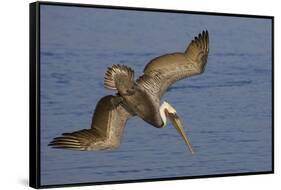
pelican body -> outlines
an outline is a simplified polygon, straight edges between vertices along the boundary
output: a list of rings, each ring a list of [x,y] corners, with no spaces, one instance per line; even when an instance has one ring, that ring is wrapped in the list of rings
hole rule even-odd
[[[204,72],[207,61],[209,49],[209,38],[208,31],[204,31],[193,39],[185,51],[181,52],[167,54],[154,58],[145,66],[143,75],[134,81],[134,70],[125,65],[113,65],[109,67],[105,74],[104,84],[105,88],[117,91],[115,96],[111,95],[103,97],[98,103],[93,115],[91,128],[69,133],[62,134],[62,136],[54,138],[49,145],[55,148],[61,148],[77,150],[96,150],[111,149],[119,147],[120,145],[124,128],[128,119],[134,116],[138,116],[146,122],[157,128],[162,128],[167,125],[168,118],[182,137],[190,151],[194,153],[192,146],[184,131],[182,122],[177,114],[176,109],[165,100],[161,105],[161,99],[163,95],[170,86],[177,81],[185,78],[200,74]]]

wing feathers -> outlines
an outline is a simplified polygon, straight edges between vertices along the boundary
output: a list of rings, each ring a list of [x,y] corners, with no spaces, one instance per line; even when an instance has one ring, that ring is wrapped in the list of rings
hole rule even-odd
[[[199,73],[201,73],[201,71],[205,65],[207,61],[207,58],[209,50],[209,36],[208,31],[203,31],[201,35],[200,33],[197,38],[196,36],[189,45],[185,52],[185,56],[189,59],[192,60],[193,64],[199,69]]]
[[[98,103],[96,107],[95,113],[93,115],[92,125],[90,129],[84,129],[70,133],[64,133],[60,136],[53,139],[48,145],[54,148],[62,148],[76,150],[98,150],[116,148],[120,143],[122,136],[123,130],[125,126],[126,122],[132,115],[124,108],[122,104],[116,105],[113,104],[114,100],[120,98],[117,96],[104,96]]]
[[[159,73],[155,72],[153,76],[153,78],[151,75],[147,75],[145,74],[138,78],[136,82],[139,84],[141,84],[149,94],[153,94],[157,93],[158,90],[161,86],[161,75]]]
[[[87,149],[91,144],[93,142],[99,138],[97,134],[91,129],[85,129],[71,133],[66,133],[62,134],[62,136],[54,138],[49,144],[49,146],[51,146],[55,148],[71,148],[81,150],[87,150]]]
[[[175,82],[184,78],[189,77],[200,74],[204,71],[207,61],[208,54],[209,50],[209,36],[208,31],[204,31],[193,39],[187,48],[184,53],[174,53],[163,55],[159,57],[152,59],[145,67],[144,71],[144,75],[140,77],[137,81],[138,84],[143,87],[148,91],[153,92],[153,95],[161,98],[167,88]]]

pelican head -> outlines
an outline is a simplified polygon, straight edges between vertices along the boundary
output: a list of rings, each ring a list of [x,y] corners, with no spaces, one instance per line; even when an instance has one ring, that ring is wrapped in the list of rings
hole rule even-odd
[[[160,107],[160,115],[163,123],[161,127],[165,127],[167,124],[167,118],[166,114],[169,113],[174,113],[175,115],[176,111],[168,102],[164,101]]]
[[[164,127],[167,125],[167,117],[169,118],[173,125],[177,130],[178,132],[182,137],[189,149],[192,154],[194,154],[194,152],[192,146],[187,137],[183,128],[183,126],[179,117],[177,114],[176,110],[167,102],[165,100],[161,106],[160,105],[160,110],[159,110],[162,121],[162,123],[163,123],[161,127],[163,128]]]

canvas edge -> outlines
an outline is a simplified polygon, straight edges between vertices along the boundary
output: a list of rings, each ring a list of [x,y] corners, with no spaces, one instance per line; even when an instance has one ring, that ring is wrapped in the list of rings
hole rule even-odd
[[[40,42],[39,41],[40,28],[39,25],[39,2],[29,3],[29,57],[29,116],[29,186],[35,188],[40,188],[40,108],[39,110],[40,104],[40,95],[39,97],[40,90],[39,83],[38,79],[40,78],[39,67],[40,56],[39,49]]]
[[[262,15],[235,14],[231,13],[205,12],[181,10],[160,9],[152,8],[130,7],[121,6],[101,5],[88,4],[70,3],[58,2],[39,1],[28,4],[30,5],[30,13],[29,24],[30,30],[29,34],[30,40],[30,88],[30,93],[29,97],[30,105],[29,111],[30,116],[29,143],[29,186],[38,189],[43,188],[68,187],[98,185],[120,184],[125,183],[154,182],[155,181],[179,180],[205,178],[222,177],[228,177],[252,175],[269,174],[274,174],[274,16]],[[272,166],[271,170],[265,171],[253,172],[233,173],[192,176],[187,176],[163,178],[148,179],[126,180],[95,182],[89,182],[66,184],[45,185],[41,185],[40,162],[40,5],[71,6],[78,7],[99,8],[123,10],[145,11],[158,12],[163,12],[193,14],[220,16],[245,17],[252,18],[270,19],[272,22],[272,47],[271,51],[272,55],[272,156]]]
[[[271,48],[271,55],[272,61],[271,59],[272,65],[272,79],[271,77],[272,85],[272,90],[271,88],[272,98],[271,104],[272,102],[272,135],[271,140],[272,140],[271,144],[272,148],[271,150],[272,154],[272,173],[276,172],[275,171],[275,134],[274,130],[275,126],[275,119],[274,121],[275,110],[274,101],[275,103],[274,96],[275,98],[274,92],[275,94],[274,86],[275,83],[274,80],[275,73],[274,75],[275,69],[274,71],[275,55],[275,49],[274,40],[275,36],[274,17],[271,17],[271,41],[272,39],[271,43],[272,47]]]
[[[57,2],[41,1],[37,1],[39,4],[44,5],[51,5],[60,6],[75,7],[94,8],[114,9],[121,10],[128,10],[139,11],[156,12],[175,13],[194,14],[206,15],[219,16],[228,16],[239,17],[258,18],[267,18],[271,19],[275,16],[267,15],[258,15],[246,14],[230,13],[202,11],[195,11],[176,9],[162,9],[158,8],[138,7],[121,6],[111,5],[103,5],[93,4],[75,3]]]

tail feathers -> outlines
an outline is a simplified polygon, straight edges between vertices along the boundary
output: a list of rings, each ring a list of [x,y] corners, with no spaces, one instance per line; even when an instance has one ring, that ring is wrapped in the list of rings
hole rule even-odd
[[[118,81],[133,81],[134,77],[134,71],[130,68],[124,65],[122,65],[116,64],[118,65],[113,65],[110,67],[108,69],[105,74],[104,85],[106,88],[114,90],[117,89],[117,85]]]

